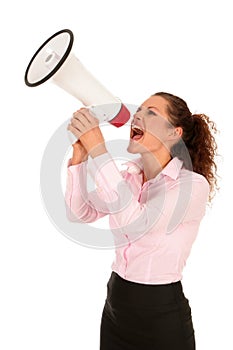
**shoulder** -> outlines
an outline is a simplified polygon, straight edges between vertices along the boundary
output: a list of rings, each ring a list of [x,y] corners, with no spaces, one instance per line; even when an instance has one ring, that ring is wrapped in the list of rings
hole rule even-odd
[[[208,187],[209,185],[208,181],[207,180],[203,175],[193,171],[182,168],[180,172],[180,179],[186,180],[189,179],[193,182],[196,183],[201,184]]]
[[[210,189],[210,186],[206,178],[202,175],[196,172],[188,170],[184,168],[182,168],[180,172],[180,177],[179,177],[181,182],[187,182],[191,183],[192,193],[193,196],[208,198]]]

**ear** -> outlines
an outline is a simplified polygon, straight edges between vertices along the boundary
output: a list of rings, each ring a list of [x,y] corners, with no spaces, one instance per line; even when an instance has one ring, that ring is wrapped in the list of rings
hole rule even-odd
[[[169,136],[172,136],[172,138],[170,139],[175,140],[182,137],[183,131],[184,130],[180,127],[176,127],[174,128],[173,128],[169,134]]]
[[[176,136],[180,138],[181,138],[183,133],[183,129],[181,127],[177,127],[175,128]]]

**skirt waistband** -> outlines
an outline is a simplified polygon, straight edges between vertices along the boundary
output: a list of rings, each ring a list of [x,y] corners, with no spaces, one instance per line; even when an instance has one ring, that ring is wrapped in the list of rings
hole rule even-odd
[[[136,306],[154,306],[170,304],[179,301],[186,299],[184,295],[182,286],[181,281],[175,282],[168,284],[153,284],[155,285],[137,283],[123,279],[123,278],[113,271],[107,285],[107,300],[112,303]]]

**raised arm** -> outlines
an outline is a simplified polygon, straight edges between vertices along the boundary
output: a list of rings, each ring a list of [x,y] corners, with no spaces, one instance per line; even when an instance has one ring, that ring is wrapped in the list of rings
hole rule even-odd
[[[86,150],[83,146],[80,141],[73,144],[73,153],[72,158],[68,161],[67,176],[66,189],[65,196],[66,210],[67,216],[70,221],[86,222],[93,222],[104,216],[108,214],[107,209],[103,207],[102,210],[95,208],[95,203],[98,197],[95,190],[89,193],[87,191],[87,166],[88,154]]]

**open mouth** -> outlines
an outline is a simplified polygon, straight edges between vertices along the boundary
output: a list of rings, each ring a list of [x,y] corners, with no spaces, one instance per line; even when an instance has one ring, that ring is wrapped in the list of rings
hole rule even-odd
[[[136,141],[140,140],[143,136],[144,135],[144,131],[139,126],[132,124],[131,129],[130,138]]]

